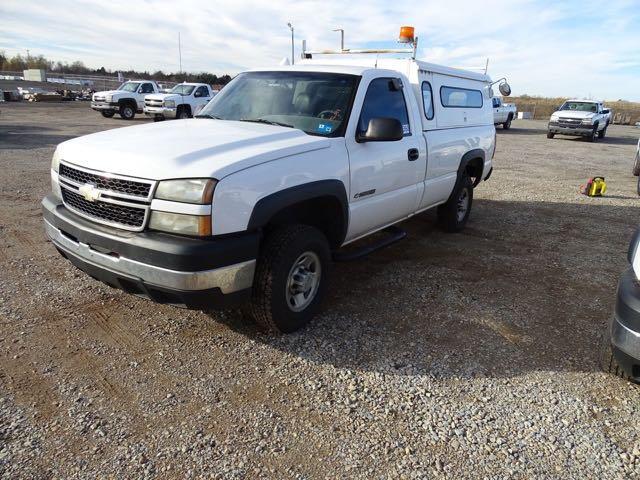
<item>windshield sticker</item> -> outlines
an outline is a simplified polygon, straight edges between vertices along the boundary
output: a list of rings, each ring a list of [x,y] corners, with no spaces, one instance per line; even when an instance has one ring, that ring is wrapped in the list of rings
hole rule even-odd
[[[328,124],[322,123],[320,123],[317,128],[317,131],[321,133],[331,133],[332,129],[332,126]]]
[[[405,135],[410,134],[410,129],[409,124],[403,124],[402,126],[404,136]]]

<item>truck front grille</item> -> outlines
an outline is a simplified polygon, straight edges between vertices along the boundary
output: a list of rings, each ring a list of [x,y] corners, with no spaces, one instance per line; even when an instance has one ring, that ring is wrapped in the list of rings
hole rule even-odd
[[[159,99],[151,99],[145,98],[145,106],[150,107],[162,107],[164,103],[163,100]]]
[[[558,121],[559,124],[568,126],[572,126],[581,125],[581,119],[570,118],[566,118],[560,117]]]
[[[134,197],[139,197],[143,199],[148,199],[151,189],[152,183],[132,180],[120,178],[103,174],[93,173],[68,166],[64,164],[60,164],[59,175],[79,184],[84,184],[89,183],[102,190],[125,194]]]
[[[61,189],[64,202],[68,207],[93,219],[100,220],[104,223],[116,226],[122,226],[137,229],[143,228],[146,214],[146,209],[114,204],[100,201],[92,202],[86,200],[80,195],[66,188],[62,187]]]
[[[81,216],[95,222],[131,231],[141,231],[145,228],[155,184],[152,180],[139,179],[90,170],[83,168],[61,163],[58,177],[64,204],[68,209]]]

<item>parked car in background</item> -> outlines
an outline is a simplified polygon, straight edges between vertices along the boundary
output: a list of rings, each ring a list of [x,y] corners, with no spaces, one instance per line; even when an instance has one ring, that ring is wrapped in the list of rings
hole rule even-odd
[[[640,229],[638,229],[631,240],[627,255],[629,266],[622,275],[618,283],[616,303],[612,319],[604,339],[601,358],[602,366],[604,370],[637,383],[640,382]]]
[[[445,231],[456,232],[464,228],[471,212],[474,188],[491,175],[496,140],[490,93],[491,80],[487,75],[408,59],[342,59],[337,63],[313,59],[308,52],[299,64],[240,73],[193,119],[109,130],[66,141],[57,147],[52,162],[52,193],[42,201],[46,232],[60,253],[80,269],[114,287],[161,302],[197,308],[222,308],[241,303],[260,326],[285,333],[299,329],[313,317],[330,282],[331,259],[355,259],[405,237],[404,231],[389,227],[427,209],[436,208],[439,221]],[[345,252],[341,247],[382,231],[381,238]]]
[[[134,80],[125,82],[115,90],[97,92],[93,94],[91,108],[100,112],[105,118],[112,118],[117,112],[124,119],[129,120],[133,119],[137,113],[143,113],[144,105],[144,99],[146,95],[160,92],[156,82],[147,80]]]
[[[504,129],[509,129],[511,125],[512,120],[516,117],[517,113],[517,109],[515,105],[511,104],[503,103],[501,98],[497,97],[493,97],[492,100],[494,123],[496,125],[502,125]]]
[[[548,129],[547,138],[553,138],[556,134],[580,136],[586,137],[594,143],[599,138],[604,138],[608,127],[611,121],[611,111],[603,106],[602,102],[587,100],[567,100],[558,110],[551,115],[548,125]]]
[[[169,118],[177,118],[179,119],[190,118],[197,114],[215,95],[209,85],[200,83],[185,83],[177,84],[169,93],[158,93],[145,96],[145,102],[144,111],[146,115],[154,118],[154,120],[163,120]]]
[[[640,196],[640,141],[639,139],[636,151],[633,169],[633,175],[638,177],[637,190],[638,195]]]

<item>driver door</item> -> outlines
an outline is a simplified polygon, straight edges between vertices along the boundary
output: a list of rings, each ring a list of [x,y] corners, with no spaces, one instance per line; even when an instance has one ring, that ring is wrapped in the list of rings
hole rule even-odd
[[[356,131],[366,131],[370,119],[379,117],[394,118],[400,121],[404,135],[402,140],[359,143],[352,133],[347,134],[346,141],[350,164],[350,222],[346,240],[350,241],[408,216],[415,212],[418,200],[418,195],[422,193],[417,184],[423,181],[426,169],[426,148],[421,143],[422,133],[421,128],[410,113],[414,110],[407,108],[407,94],[404,90],[410,87],[408,83],[404,85],[400,78],[382,77],[372,79],[366,87],[366,93],[359,113],[355,111],[351,118],[358,118]]]

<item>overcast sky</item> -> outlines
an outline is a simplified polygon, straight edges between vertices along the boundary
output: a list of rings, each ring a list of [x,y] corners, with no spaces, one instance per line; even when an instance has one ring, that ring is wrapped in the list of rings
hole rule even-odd
[[[614,100],[619,98],[640,101],[640,0],[565,0],[554,2],[546,0],[423,0],[411,1],[277,0],[268,2],[253,0],[216,1],[176,0],[169,1],[121,0],[0,0],[0,49],[9,54],[42,54],[52,59],[67,61],[81,60],[89,66],[123,69],[178,71],[178,31],[182,38],[182,62],[184,70],[234,74],[244,69],[272,65],[290,55],[290,33],[286,23],[290,20],[295,27],[297,56],[301,39],[306,38],[311,49],[339,47],[339,34],[330,30],[341,27],[346,30],[346,47],[394,46],[400,25],[414,25],[420,38],[419,59],[452,66],[481,67],[490,58],[489,72],[495,79],[507,75],[515,95],[582,96]]]

